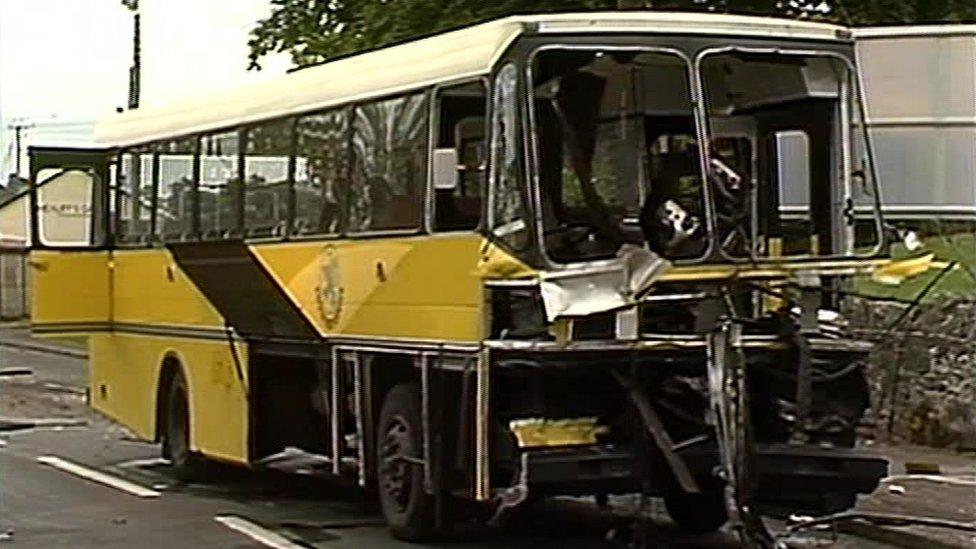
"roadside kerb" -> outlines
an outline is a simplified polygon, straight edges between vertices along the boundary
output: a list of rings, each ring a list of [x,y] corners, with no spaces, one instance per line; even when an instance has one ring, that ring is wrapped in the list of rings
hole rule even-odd
[[[6,347],[37,352],[64,356],[82,359],[87,359],[89,355],[87,351],[60,346],[36,343],[35,342],[15,340],[6,338],[0,338],[0,347]]]

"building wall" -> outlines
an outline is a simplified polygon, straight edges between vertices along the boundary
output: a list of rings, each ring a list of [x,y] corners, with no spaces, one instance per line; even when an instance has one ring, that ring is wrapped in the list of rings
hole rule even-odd
[[[0,208],[0,248],[17,247],[27,246],[29,240],[28,199],[28,195],[24,195]]]

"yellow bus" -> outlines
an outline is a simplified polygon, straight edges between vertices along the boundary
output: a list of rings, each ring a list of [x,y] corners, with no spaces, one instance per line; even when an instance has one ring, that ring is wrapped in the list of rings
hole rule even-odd
[[[855,447],[855,432],[869,401],[862,363],[871,346],[852,337],[841,314],[846,279],[885,266],[885,238],[868,142],[860,127],[861,100],[850,32],[830,25],[769,18],[660,12],[518,15],[308,67],[260,85],[163,107],[126,111],[98,125],[99,150],[32,149],[33,330],[52,337],[86,335],[90,341],[90,401],[93,408],[160,446],[180,475],[201,475],[207,459],[255,467],[290,447],[320,456],[328,471],[376,491],[393,535],[408,540],[427,539],[452,522],[450,497],[478,501],[498,519],[530,497],[635,493],[663,498],[674,521],[687,528],[710,531],[726,523],[755,538],[758,515],[788,510],[822,514],[848,508],[886,474],[887,463]]]

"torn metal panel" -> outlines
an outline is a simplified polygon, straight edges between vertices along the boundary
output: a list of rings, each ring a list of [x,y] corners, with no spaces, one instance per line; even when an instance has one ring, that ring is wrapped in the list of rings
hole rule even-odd
[[[659,279],[672,265],[669,261],[642,247],[626,244],[618,252],[617,260],[602,267],[540,273],[540,287],[547,319],[550,323],[558,318],[578,317],[617,310],[631,305]]]

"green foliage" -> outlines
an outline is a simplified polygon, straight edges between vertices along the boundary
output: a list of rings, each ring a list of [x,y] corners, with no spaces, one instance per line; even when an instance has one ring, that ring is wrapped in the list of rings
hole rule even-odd
[[[488,2],[481,0],[272,0],[271,13],[253,29],[249,40],[251,69],[260,69],[260,59],[270,53],[281,52],[288,53],[297,67],[321,62],[336,57],[511,14],[526,13],[644,8],[653,5],[653,9],[745,13],[824,20],[854,24],[869,24],[976,20],[976,2],[968,0],[667,0],[654,2],[641,0],[495,0]]]
[[[924,238],[922,249],[916,252],[908,252],[901,243],[892,246],[892,255],[896,258],[901,258],[917,256],[923,253],[933,253],[937,261],[946,262],[956,261],[958,265],[944,276],[926,297],[926,301],[950,298],[972,299],[976,292],[976,233],[969,231],[935,235]],[[939,276],[939,269],[933,269],[905,280],[902,284],[892,286],[880,284],[867,277],[858,278],[855,282],[855,291],[866,295],[910,301],[922,292],[935,276]]]
[[[623,2],[616,0],[495,0],[489,3],[478,0],[272,0],[272,12],[253,29],[249,40],[251,68],[260,69],[260,57],[275,52],[289,53],[295,66],[314,64],[332,58],[511,14],[616,9],[620,6],[643,7],[651,2]],[[776,13],[789,16],[815,12],[816,3],[805,0],[782,2],[774,0],[679,0],[653,3],[656,9],[673,9],[762,13]]]

